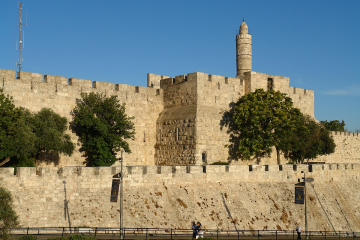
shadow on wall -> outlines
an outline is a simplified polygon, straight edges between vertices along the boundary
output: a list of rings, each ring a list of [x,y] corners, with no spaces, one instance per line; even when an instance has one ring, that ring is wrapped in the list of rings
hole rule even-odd
[[[235,102],[231,102],[229,105],[230,109],[229,111],[225,111],[220,122],[220,130],[224,130],[224,128],[227,128],[227,132],[229,135],[229,145],[225,146],[228,148],[228,160],[233,161],[242,161],[243,159],[242,155],[238,152],[240,139],[240,132],[232,118],[232,116],[234,113],[234,108],[236,104]],[[250,160],[255,160],[256,164],[260,164],[261,160],[260,156],[256,156]]]
[[[60,155],[58,153],[50,152],[52,153],[48,153],[42,152],[44,153],[40,153],[39,157],[36,161],[36,165],[41,165],[45,164],[46,165],[50,165],[55,164],[53,165],[58,166],[60,161]]]

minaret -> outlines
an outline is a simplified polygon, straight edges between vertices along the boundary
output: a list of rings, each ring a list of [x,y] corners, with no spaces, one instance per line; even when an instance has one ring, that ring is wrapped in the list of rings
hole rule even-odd
[[[246,72],[248,72],[252,70],[252,43],[251,36],[248,32],[248,28],[247,24],[243,21],[240,27],[239,33],[236,37],[236,46],[237,74],[237,78],[243,79],[245,71]]]

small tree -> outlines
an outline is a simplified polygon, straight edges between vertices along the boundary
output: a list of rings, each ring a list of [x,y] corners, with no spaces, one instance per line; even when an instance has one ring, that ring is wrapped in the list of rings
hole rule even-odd
[[[0,166],[4,165],[12,159],[17,158],[22,159],[26,159],[31,156],[34,152],[35,148],[34,142],[36,137],[31,128],[26,120],[26,116],[30,113],[23,108],[16,108],[11,97],[4,94],[1,88],[0,90]]]
[[[13,209],[13,204],[12,206],[13,201],[12,197],[11,192],[6,189],[2,187],[0,187],[0,238],[5,239],[9,239],[9,235],[11,232],[11,228],[15,228],[19,227],[19,223],[17,214],[16,213]]]
[[[54,112],[52,109],[44,108],[35,114],[28,114],[27,120],[29,123],[32,130],[36,137],[35,142],[35,149],[34,156],[37,160],[41,154],[45,154],[45,156],[51,154],[59,155],[60,154],[65,154],[71,156],[75,148],[74,142],[72,143],[70,135],[66,134],[65,133],[67,129],[67,119]]]
[[[331,131],[335,131],[344,132],[345,130],[345,123],[344,121],[340,122],[339,120],[332,120],[328,122],[327,120],[323,121],[320,121],[320,122],[327,130]]]
[[[82,146],[81,150],[84,151],[87,158],[87,166],[110,166],[116,162],[116,152],[122,149],[129,153],[131,152],[129,145],[126,141],[126,139],[134,139],[135,132],[134,125],[132,121],[133,117],[129,117],[125,112],[125,104],[120,104],[116,96],[105,97],[105,96],[99,93],[90,92],[92,93],[82,93],[81,95],[82,99],[78,100],[76,105],[72,112],[73,118],[71,126],[78,136]]]
[[[320,155],[330,154],[334,152],[336,146],[334,141],[330,135],[330,131],[326,129],[323,125],[317,122],[309,116],[303,116],[299,122],[299,127],[292,132],[288,137],[288,141],[290,145],[289,150],[285,152],[285,156],[298,163],[303,163],[305,159],[313,159]]]
[[[234,149],[238,157],[241,157],[246,160],[250,159],[252,156],[261,157],[269,155],[272,151],[272,147],[275,147],[277,152],[277,162],[280,163],[280,155],[281,151],[286,151],[291,146],[286,142],[286,138],[289,134],[296,126],[297,119],[301,114],[299,109],[293,107],[292,100],[283,93],[276,91],[265,91],[262,89],[258,89],[254,92],[252,92],[240,98],[230,111],[225,114],[223,125],[229,125],[229,130],[231,134],[230,138],[232,143],[230,147]]]

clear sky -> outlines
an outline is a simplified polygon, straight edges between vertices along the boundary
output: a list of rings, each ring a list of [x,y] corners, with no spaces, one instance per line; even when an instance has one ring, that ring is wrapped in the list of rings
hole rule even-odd
[[[255,1],[169,0],[165,1],[77,0],[23,0],[23,23],[27,12],[27,26],[23,28],[25,32],[25,47],[23,51],[23,71],[141,86],[146,86],[146,73],[174,76],[195,72],[200,72],[231,77],[236,76],[235,37],[243,18],[248,25],[253,41],[253,71],[290,77],[290,86],[315,90],[315,117],[319,120],[344,120],[349,131],[360,130],[360,0],[319,1]],[[18,0],[0,0],[0,68],[16,70],[19,13]]]

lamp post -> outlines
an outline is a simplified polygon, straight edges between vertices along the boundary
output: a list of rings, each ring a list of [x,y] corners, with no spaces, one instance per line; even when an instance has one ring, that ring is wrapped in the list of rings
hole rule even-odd
[[[300,172],[304,174],[304,179],[303,177],[304,183],[304,196],[305,212],[305,236],[307,240],[308,238],[308,233],[307,218],[307,202],[306,198],[307,200],[306,189],[306,176],[304,171],[302,171]]]
[[[123,239],[123,206],[123,149],[121,152],[120,164],[121,162],[120,175],[120,239]]]

